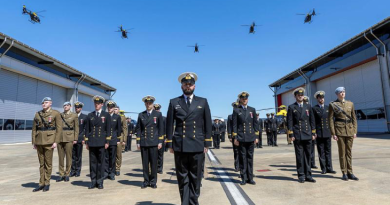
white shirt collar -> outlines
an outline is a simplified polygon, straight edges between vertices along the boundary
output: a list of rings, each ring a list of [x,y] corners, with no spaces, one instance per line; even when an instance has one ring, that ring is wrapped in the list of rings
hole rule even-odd
[[[95,112],[101,114],[102,110],[101,108],[100,110],[96,111],[95,109]]]
[[[298,101],[297,104],[301,107],[303,107],[303,102],[299,103]]]
[[[190,102],[191,104],[194,96],[193,93],[190,97],[189,95],[190,99]],[[188,96],[184,94],[185,101],[187,102]]]
[[[151,114],[153,110],[152,108],[150,111],[146,110],[147,112],[147,113]]]
[[[80,117],[81,111],[79,114],[78,112],[78,117]]]
[[[241,104],[242,108],[248,109],[247,108],[247,104],[246,106],[242,105]]]

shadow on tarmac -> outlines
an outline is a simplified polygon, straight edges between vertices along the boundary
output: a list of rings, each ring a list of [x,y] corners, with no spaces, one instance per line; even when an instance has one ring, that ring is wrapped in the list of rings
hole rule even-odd
[[[30,183],[21,184],[22,187],[27,188],[35,188],[39,186],[39,184],[34,182],[28,182]]]
[[[142,187],[140,186],[144,183],[141,181],[135,181],[123,180],[119,180],[118,183],[125,185],[129,185],[133,186]]]
[[[90,184],[91,186],[91,182],[85,181],[72,181],[71,184],[77,186],[85,187],[89,187]]]
[[[154,203],[151,201],[144,201],[140,202],[137,202],[136,205],[173,205],[175,204],[167,203]]]

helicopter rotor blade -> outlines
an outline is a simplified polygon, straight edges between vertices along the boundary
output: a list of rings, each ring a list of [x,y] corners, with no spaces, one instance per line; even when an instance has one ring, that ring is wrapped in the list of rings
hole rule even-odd
[[[46,10],[41,10],[43,11],[35,12],[35,13],[39,14],[38,13],[46,12]]]
[[[252,26],[250,25],[240,25],[243,26]]]
[[[298,15],[307,15],[305,14],[295,14]]]

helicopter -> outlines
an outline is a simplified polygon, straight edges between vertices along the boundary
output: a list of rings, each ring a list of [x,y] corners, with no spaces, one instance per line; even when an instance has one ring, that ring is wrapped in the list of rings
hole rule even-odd
[[[45,10],[37,12],[32,12],[31,10],[27,9],[25,5],[23,5],[23,7],[22,14],[24,15],[28,15],[30,16],[30,20],[29,21],[34,24],[36,23],[40,23],[40,17],[44,17],[43,16],[38,14],[38,13],[45,12]]]
[[[313,10],[306,14],[296,14],[299,15],[305,15],[304,23],[309,23],[309,25],[312,21],[312,17],[317,15],[314,8],[313,9]]]
[[[119,30],[115,32],[121,32],[122,36],[121,37],[123,40],[124,38],[128,39],[127,33],[130,33],[126,30],[131,30],[134,28],[128,29],[123,29],[122,24],[119,28],[118,26]]]
[[[203,45],[198,45],[196,42],[195,46],[187,46],[190,47],[194,47],[194,53],[198,53],[199,51],[199,47],[201,46],[205,46]]]
[[[260,26],[261,25],[256,25],[256,23],[254,22],[250,25],[240,25],[243,26],[249,26],[250,27],[249,30],[249,34],[252,34],[250,33],[254,34],[255,32],[255,28],[256,26]]]

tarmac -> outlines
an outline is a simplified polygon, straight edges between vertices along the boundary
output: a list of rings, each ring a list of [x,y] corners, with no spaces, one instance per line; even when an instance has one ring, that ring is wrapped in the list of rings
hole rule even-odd
[[[321,174],[319,169],[313,169],[313,177],[318,181],[314,183],[298,183],[295,162],[294,149],[292,145],[287,145],[286,135],[278,135],[278,147],[267,146],[265,134],[263,134],[263,149],[255,149],[254,170],[256,186],[248,184],[242,187],[239,183],[238,172],[234,172],[232,144],[227,140],[221,143],[221,149],[211,149],[206,158],[204,179],[202,181],[201,195],[199,199],[200,204],[208,205],[231,204],[270,204],[274,205],[283,204],[376,204],[390,204],[390,134],[370,134],[358,135],[354,142],[353,151],[353,164],[354,174],[361,180],[357,181],[342,181],[336,142],[332,140],[332,149],[333,167],[337,174]],[[71,177],[69,182],[56,182],[58,175],[58,155],[56,149],[54,153],[53,170],[50,191],[33,193],[33,189],[38,186],[39,174],[39,167],[37,154],[30,143],[10,145],[0,145],[0,205],[49,204],[90,204],[97,205],[101,204],[128,205],[163,205],[180,204],[180,197],[174,167],[173,154],[165,151],[164,160],[164,173],[158,175],[157,189],[140,189],[143,179],[140,152],[135,150],[135,141],[133,141],[132,151],[124,153],[121,174],[115,181],[105,180],[103,190],[93,189],[87,189],[90,183],[88,151],[84,148],[81,177]],[[318,156],[316,151],[316,165],[319,166]]]

